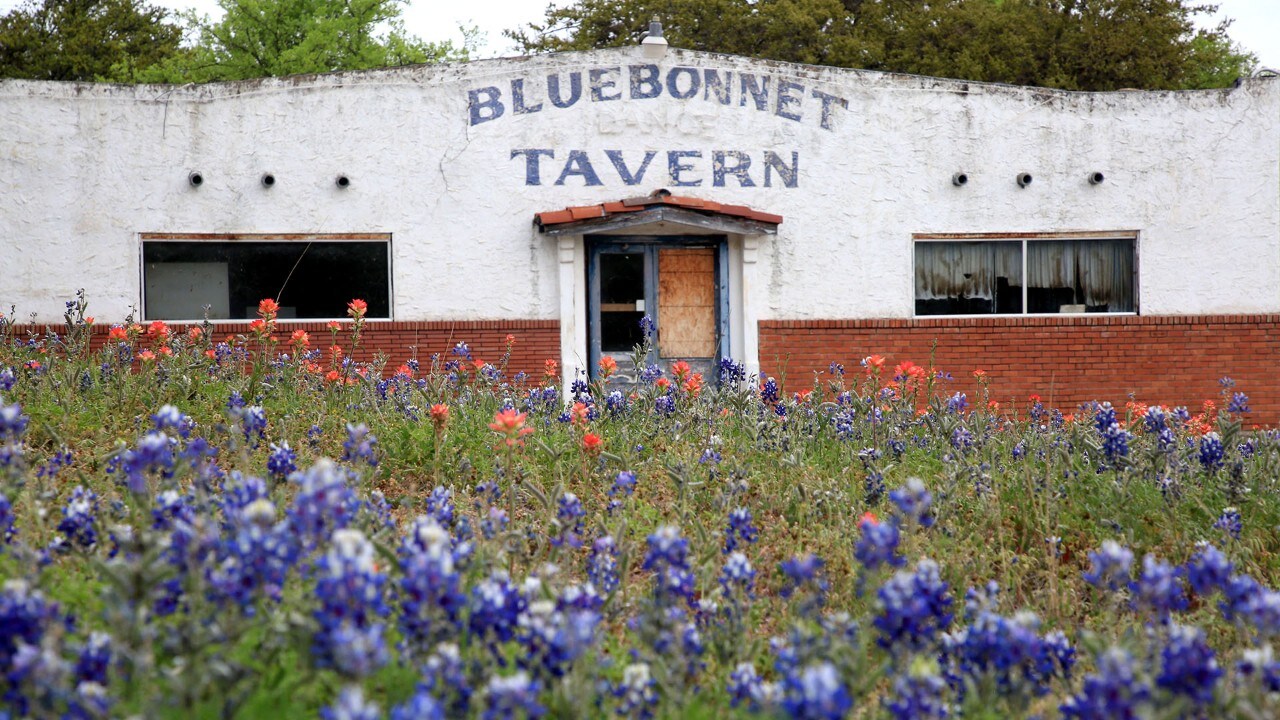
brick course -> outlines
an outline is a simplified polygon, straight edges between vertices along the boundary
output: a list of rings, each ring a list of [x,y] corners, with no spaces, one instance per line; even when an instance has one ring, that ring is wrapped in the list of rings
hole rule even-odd
[[[793,388],[809,386],[815,371],[826,371],[831,361],[843,363],[848,372],[861,372],[858,363],[869,354],[884,355],[888,367],[907,359],[924,366],[932,356],[934,367],[954,375],[953,389],[974,395],[973,369],[983,369],[990,381],[991,398],[1024,409],[1029,395],[1036,393],[1048,404],[1068,411],[1084,401],[1095,400],[1121,405],[1133,395],[1137,401],[1198,409],[1202,400],[1219,397],[1219,378],[1229,375],[1250,398],[1249,423],[1280,424],[1280,315],[1269,315],[1032,317],[1022,318],[905,319],[761,321],[759,327],[761,373],[782,379]]]

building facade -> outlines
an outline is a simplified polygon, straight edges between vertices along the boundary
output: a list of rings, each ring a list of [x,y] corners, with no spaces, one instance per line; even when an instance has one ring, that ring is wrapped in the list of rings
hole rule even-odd
[[[1280,80],[1259,77],[1219,91],[1076,93],[788,64],[673,49],[657,61],[627,49],[182,87],[0,81],[0,302],[38,324],[60,322],[66,300],[83,287],[98,321],[212,319],[234,332],[264,297],[278,298],[286,321],[317,330],[356,296],[370,303],[370,341],[396,363],[465,341],[492,358],[516,334],[515,368],[540,373],[544,358],[559,360],[566,381],[607,355],[622,357],[638,337],[640,317],[653,319],[661,360],[685,359],[708,370],[724,357],[802,388],[834,361],[848,366],[873,353],[965,374],[983,368],[996,400],[1020,401],[1033,392],[1064,408],[1089,399],[1187,404],[1217,393],[1217,378],[1230,375],[1249,393],[1260,421],[1280,421],[1280,381],[1272,371],[1280,346]]]

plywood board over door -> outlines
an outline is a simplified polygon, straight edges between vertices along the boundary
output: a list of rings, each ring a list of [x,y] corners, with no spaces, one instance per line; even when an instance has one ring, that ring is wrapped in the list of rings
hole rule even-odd
[[[710,358],[716,355],[717,344],[716,331],[715,248],[661,248],[659,252],[658,293],[659,353],[664,358]]]

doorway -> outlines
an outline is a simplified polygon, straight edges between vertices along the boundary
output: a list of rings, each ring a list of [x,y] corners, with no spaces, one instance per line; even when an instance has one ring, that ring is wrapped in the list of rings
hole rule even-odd
[[[726,285],[727,243],[725,236],[588,236],[587,292],[588,298],[588,341],[591,377],[598,377],[600,359],[610,356],[618,366],[609,387],[624,387],[637,383],[639,370],[633,363],[634,349],[645,341],[641,320],[647,316],[652,322],[653,342],[650,354],[642,362],[659,364],[665,371],[676,361],[683,360],[708,383],[716,383],[719,360],[728,356],[728,293]]]

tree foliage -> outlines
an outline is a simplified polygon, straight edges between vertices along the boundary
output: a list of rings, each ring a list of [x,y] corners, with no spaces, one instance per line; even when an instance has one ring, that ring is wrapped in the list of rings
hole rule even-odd
[[[136,72],[177,54],[183,30],[172,22],[168,10],[146,4],[141,0],[29,0],[0,19],[0,77],[44,80],[133,81]]]
[[[1122,88],[1167,89],[1223,86],[1248,73],[1257,59],[1229,40],[1227,21],[1211,29],[1196,29],[1192,21],[1200,15],[1216,12],[1216,6],[1190,3],[1184,0],[813,0],[581,0],[570,6],[549,8],[543,21],[506,33],[528,53],[629,45],[638,41],[652,15],[662,18],[668,42],[677,47],[797,62],[1080,90],[1110,90]]]
[[[405,0],[218,0],[225,13],[217,22],[193,15],[187,16],[197,38],[196,45],[143,74],[145,80],[163,82],[200,82],[372,68],[464,59],[473,44],[474,31],[465,31],[463,44],[425,42],[405,32],[401,16]]]

